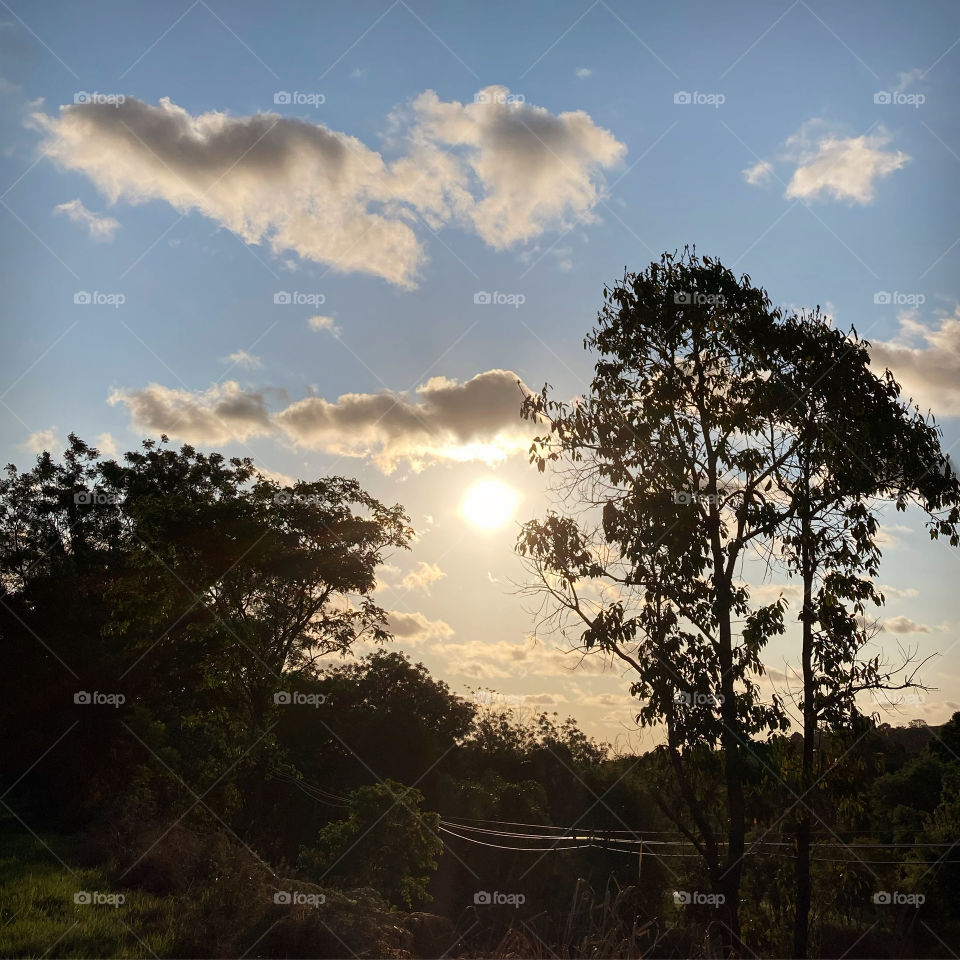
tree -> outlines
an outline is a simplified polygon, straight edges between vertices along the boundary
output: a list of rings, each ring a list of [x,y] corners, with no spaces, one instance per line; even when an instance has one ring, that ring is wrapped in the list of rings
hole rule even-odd
[[[870,370],[868,344],[831,327],[820,313],[784,317],[746,277],[739,282],[720,263],[684,251],[607,290],[598,325],[585,342],[599,354],[589,395],[570,406],[550,400],[547,389],[524,402],[524,415],[550,427],[531,447],[531,458],[542,471],[550,461],[564,460],[563,501],[576,503],[578,518],[553,513],[524,527],[518,548],[531,562],[551,610],[581,619],[580,643],[610,652],[634,669],[641,723],[664,723],[671,764],[715,888],[727,899],[726,920],[734,947],[739,936],[736,903],[744,844],[744,766],[755,754],[750,738],[788,726],[781,702],[759,703],[754,679],[764,672],[760,654],[769,636],[783,632],[784,601],[755,608],[747,586],[734,579],[752,550],[802,579],[801,651],[803,731],[798,794],[796,956],[805,956],[810,893],[808,796],[814,783],[814,746],[819,724],[847,725],[859,720],[855,697],[865,691],[915,686],[915,672],[894,678],[910,661],[894,667],[862,655],[871,635],[863,617],[868,603],[883,603],[873,584],[879,565],[877,504],[887,498],[901,510],[916,502],[926,513],[931,536],[947,536],[956,544],[960,486],[944,464],[937,427],[900,400],[900,389],[890,372],[879,378]],[[728,825],[726,862],[722,869],[714,826],[684,764],[684,750],[722,745]],[[594,605],[584,599],[583,582],[595,579],[611,586]]]
[[[640,723],[665,725],[671,765],[696,832],[686,831],[705,861],[715,891],[721,895],[728,950],[739,950],[738,900],[745,831],[743,768],[753,734],[786,728],[780,703],[761,704],[756,679],[764,672],[760,655],[769,636],[783,631],[782,605],[752,606],[747,588],[736,581],[737,568],[755,540],[772,536],[787,509],[764,497],[776,470],[792,455],[797,440],[777,430],[777,411],[768,387],[770,350],[779,316],[766,294],[713,260],[688,252],[668,256],[606,290],[597,326],[584,342],[599,355],[589,393],[571,405],[551,400],[548,387],[524,400],[523,414],[546,429],[531,448],[531,459],[542,472],[550,462],[562,462],[562,503],[578,512],[578,517],[553,512],[524,526],[517,546],[536,572],[535,587],[562,624],[578,623],[579,644],[611,654],[634,670],[633,693],[641,700]],[[722,746],[727,819],[725,853],[685,768],[684,750]],[[609,588],[598,603],[585,599],[581,588],[599,583]]]
[[[118,773],[144,762],[173,783],[164,766],[197,786],[216,783],[236,765],[237,775],[223,781],[223,791],[273,746],[267,734],[279,709],[273,701],[293,673],[313,674],[320,656],[347,650],[360,636],[386,640],[386,613],[371,599],[376,569],[388,549],[406,547],[412,534],[400,506],[387,507],[364,492],[356,481],[335,477],[283,487],[258,475],[251,460],[201,454],[188,445],[177,451],[149,440],[119,461],[101,459],[96,450],[73,436],[61,463],[42,453],[34,469],[21,473],[11,465],[0,485],[0,632],[9,656],[24,665],[25,676],[6,675],[2,690],[4,705],[31,734],[30,743],[9,743],[7,774],[23,770],[75,721],[79,725],[60,766],[43,767],[75,805],[84,790],[91,804],[119,790]],[[75,692],[119,693],[125,701],[115,710],[85,710],[73,703]]]
[[[879,505],[892,501],[901,512],[912,502],[925,512],[931,537],[946,536],[955,547],[960,516],[960,484],[946,465],[937,426],[901,400],[899,385],[888,369],[881,378],[870,369],[869,343],[833,327],[817,309],[813,314],[787,317],[780,326],[771,385],[783,391],[783,428],[798,439],[791,456],[774,470],[777,491],[791,506],[780,531],[780,561],[802,582],[801,625],[802,726],[803,738],[798,788],[797,887],[793,956],[805,958],[811,893],[810,865],[811,807],[809,798],[815,782],[814,757],[819,729],[823,724],[852,729],[864,727],[856,700],[857,694],[920,686],[915,679],[919,666],[908,672],[910,657],[893,667],[876,656],[863,655],[873,635],[866,614],[868,605],[881,606],[884,599],[874,585],[882,553],[877,542]]]
[[[361,787],[350,794],[348,814],[345,819],[334,821],[321,829],[314,844],[302,848],[298,865],[318,883],[328,880],[349,887],[372,886],[391,901],[409,906],[429,900],[428,883],[443,847],[439,834],[439,814],[420,812],[424,796],[417,790],[388,779],[380,783]]]

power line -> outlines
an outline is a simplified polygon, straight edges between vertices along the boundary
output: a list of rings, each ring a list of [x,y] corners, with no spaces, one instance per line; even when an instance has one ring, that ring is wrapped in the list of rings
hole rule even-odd
[[[599,829],[555,826],[548,824],[465,817],[458,817],[454,820],[440,819],[440,830],[461,840],[491,848],[520,852],[547,852],[583,849],[603,849],[611,852],[658,857],[699,859],[699,854],[668,853],[651,850],[652,846],[694,846],[688,839],[644,839],[650,835],[660,838],[666,834],[677,836],[678,831],[661,830]],[[857,850],[864,849],[895,850],[956,848],[960,841],[937,843],[926,842],[900,843],[846,843],[813,840],[810,848]],[[330,806],[349,808],[349,800],[312,783],[275,769],[274,776],[295,786],[312,799]],[[457,830],[503,839],[555,841],[552,845],[544,847],[518,847],[486,842],[455,832],[451,827]],[[796,847],[793,841],[757,840],[748,842],[746,855],[783,856],[793,857],[789,851],[760,850],[756,847]],[[534,833],[491,829],[455,822],[458,820],[502,826],[520,826],[554,833]],[[841,858],[810,857],[819,862],[849,863],[858,861]],[[903,860],[871,860],[859,861],[873,864],[903,864]],[[937,864],[958,863],[960,860],[936,860]],[[558,841],[572,841],[571,845],[557,846]],[[727,845],[727,841],[716,841],[719,846]],[[623,849],[624,845],[640,849]]]

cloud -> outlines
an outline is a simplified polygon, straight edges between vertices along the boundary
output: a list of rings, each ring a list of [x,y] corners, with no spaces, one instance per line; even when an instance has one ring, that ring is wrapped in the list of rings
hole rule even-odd
[[[920,68],[913,68],[906,71],[902,71],[898,73],[898,81],[894,89],[897,92],[903,92],[916,82],[924,77],[927,71]]]
[[[876,183],[907,164],[911,158],[901,151],[887,150],[892,138],[883,126],[878,126],[874,133],[857,136],[842,136],[817,117],[805,123],[786,140],[780,153],[773,159],[778,163],[793,166],[793,171],[785,190],[786,199],[829,199],[864,205],[870,204],[874,200]],[[770,182],[776,175],[773,160],[760,160],[742,173],[749,184],[762,185]]]
[[[431,585],[436,582],[446,577],[446,573],[437,565],[421,561],[414,570],[402,578],[402,586],[408,590],[419,590],[429,594]]]
[[[605,194],[598,173],[620,162],[627,150],[609,131],[597,126],[583,110],[553,115],[544,108],[512,99],[507,87],[491,86],[479,92],[475,103],[442,102],[432,90],[421,94],[412,104],[419,122],[417,134],[432,144],[464,148],[464,159],[480,186],[479,197],[461,211],[487,243],[497,250],[536,237],[550,227],[569,227],[569,220],[591,221],[593,208]]]
[[[222,359],[224,363],[228,363],[250,369],[262,367],[262,360],[257,356],[251,354],[244,350],[238,350]]]
[[[529,447],[529,435],[518,415],[522,396],[517,377],[513,372],[495,369],[480,374],[465,383],[437,376],[416,389],[414,397],[385,390],[375,394],[345,394],[333,403],[316,396],[297,401],[275,416],[277,422],[295,444],[345,456],[371,458],[384,472],[391,472],[404,459],[415,469],[443,460],[496,462]]]
[[[451,224],[471,225],[489,245],[499,249],[575,220],[589,220],[604,190],[598,175],[621,158],[626,148],[582,111],[554,114],[511,97],[505,87],[487,87],[472,103],[444,102],[431,90],[420,94],[402,118],[399,138],[406,151],[391,163],[356,138],[321,125],[272,113],[236,117],[216,111],[194,115],[165,97],[156,106],[129,96],[122,104],[91,103],[62,105],[58,116],[35,112],[31,122],[44,134],[41,151],[67,169],[84,172],[110,201],[145,202],[159,198],[183,213],[199,211],[251,243],[267,243],[277,256],[289,251],[340,271],[369,273],[410,288],[427,259],[414,226],[423,221],[432,229]]]
[[[319,331],[326,330],[337,336],[341,333],[341,329],[336,323],[333,317],[324,315],[316,315],[308,318],[308,324],[311,329]]]
[[[272,414],[267,407],[265,391],[245,390],[232,380],[193,392],[152,384],[140,390],[113,390],[109,403],[126,405],[136,428],[175,436],[190,442],[245,442],[248,437],[269,434],[282,436],[295,445],[341,456],[368,458],[387,474],[405,460],[415,471],[440,461],[479,461],[493,463],[529,449],[532,430],[518,415],[523,394],[515,372],[493,369],[464,382],[435,376],[410,394],[386,390],[371,394],[346,394],[331,402],[315,395],[295,402]]]
[[[592,69],[584,67],[580,67],[575,70],[575,74],[577,78],[582,79],[589,78],[592,74]]]
[[[866,205],[874,200],[874,182],[905,166],[910,158],[902,151],[888,152],[883,150],[891,138],[879,134],[875,136],[862,136],[843,139],[827,138],[819,142],[817,155],[796,169],[785,193],[786,198],[808,199],[826,197]]]
[[[596,653],[585,656],[582,651],[575,650],[565,651],[555,646],[528,638],[521,642],[502,640],[474,640],[446,643],[440,651],[450,661],[450,669],[464,675],[482,679],[534,676],[569,676],[573,673],[586,676],[608,675],[620,667],[607,656]]]
[[[100,216],[87,209],[79,199],[74,200],[60,204],[54,207],[54,213],[67,216],[71,222],[80,224],[86,227],[91,238],[97,241],[111,241],[116,230],[120,228],[120,223],[115,218]]]
[[[112,435],[108,432],[100,434],[95,440],[94,446],[103,454],[107,456],[116,456],[117,452],[116,442]]]
[[[40,430],[32,433],[24,443],[23,446],[30,451],[38,454],[43,452],[52,450],[57,441],[57,427]]]
[[[899,588],[891,585],[881,584],[877,588],[879,592],[883,593],[885,597],[891,597],[897,599],[915,598],[919,596],[919,591],[914,588]]]
[[[388,611],[388,628],[397,640],[416,645],[431,640],[445,641],[454,635],[454,630],[445,621],[439,620],[432,621],[419,612]]]
[[[270,470],[261,466],[257,466],[257,472],[263,477],[268,480],[272,480],[281,486],[288,487],[292,487],[296,482],[295,478],[290,475],[277,471]]]
[[[773,177],[773,164],[768,161],[761,160],[750,167],[742,171],[745,179],[750,185],[761,185],[769,183]]]
[[[892,549],[900,545],[901,541],[901,535],[910,534],[914,532],[909,526],[901,524],[888,524],[879,523],[875,537],[876,544],[885,549]]]
[[[796,584],[764,584],[760,585],[747,585],[754,605],[769,605],[775,603],[781,595],[788,603],[802,601],[802,587]]]
[[[893,618],[887,619],[884,623],[884,629],[889,632],[896,634],[923,633],[931,633],[931,627],[919,623],[905,616],[898,616]]]
[[[245,442],[248,437],[270,433],[273,428],[263,395],[252,391],[245,391],[234,381],[224,381],[203,391],[193,392],[170,388],[154,383],[141,390],[131,391],[113,390],[107,399],[111,405],[124,404],[129,410],[133,424],[139,429],[178,437],[189,442],[206,443],[223,443],[233,440]]]
[[[873,364],[880,368],[890,368],[903,387],[905,395],[911,397],[924,409],[930,409],[940,417],[960,417],[960,303],[951,315],[942,315],[934,326],[927,326],[917,321],[915,312],[906,311],[899,316],[900,328],[898,337],[890,341],[873,341],[870,352]]]

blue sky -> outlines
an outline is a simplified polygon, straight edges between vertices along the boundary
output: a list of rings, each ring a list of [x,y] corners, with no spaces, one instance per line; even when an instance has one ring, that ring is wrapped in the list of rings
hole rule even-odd
[[[471,484],[492,475],[519,492],[518,520],[542,509],[542,481],[525,463],[523,438],[510,420],[515,375],[536,389],[547,380],[565,397],[583,390],[591,366],[580,345],[595,316],[604,283],[688,242],[752,277],[781,305],[823,307],[876,342],[875,353],[942,422],[948,447],[960,441],[960,276],[958,272],[960,7],[947,3],[678,3],[323,3],[0,3],[2,297],[7,349],[0,360],[0,439],[6,461],[23,464],[71,431],[121,451],[158,432],[255,458],[267,471],[304,479],[333,471],[356,475],[378,496],[406,503],[422,535],[411,554],[396,559],[381,597],[405,630],[403,645],[459,690],[480,683],[579,718],[604,737],[625,734],[631,708],[619,675],[566,667],[574,657],[528,650],[531,615],[506,581],[523,575],[511,552],[513,529],[477,531],[459,513]],[[889,639],[945,652],[926,675],[940,690],[906,712],[938,722],[952,711],[960,666],[955,589],[960,559],[893,518],[883,580],[906,594],[888,598]],[[770,653],[773,667],[791,659],[790,638]],[[483,290],[513,302],[474,303]]]

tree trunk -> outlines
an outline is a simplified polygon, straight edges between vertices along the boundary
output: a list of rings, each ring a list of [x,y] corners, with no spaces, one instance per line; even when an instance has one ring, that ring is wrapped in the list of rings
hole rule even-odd
[[[817,726],[816,707],[814,699],[813,644],[813,626],[814,616],[812,607],[813,573],[811,530],[809,511],[809,477],[805,476],[804,501],[801,508],[801,565],[803,581],[802,643],[803,709],[803,733],[800,790],[800,812],[796,835],[796,901],[793,956],[798,960],[806,960],[809,916],[812,895],[810,869],[811,818],[807,805],[808,794],[813,782],[814,746]]]
[[[721,687],[723,699],[721,710],[723,725],[721,741],[724,752],[724,769],[727,798],[728,828],[728,842],[726,866],[720,878],[720,884],[725,900],[719,912],[722,919],[724,952],[727,958],[743,956],[739,918],[739,895],[745,840],[745,805],[742,781],[741,760],[741,744],[737,735],[738,728],[733,670],[732,637],[729,612],[729,584],[720,581],[717,585],[718,607],[723,611],[719,619],[719,662],[721,669]]]

